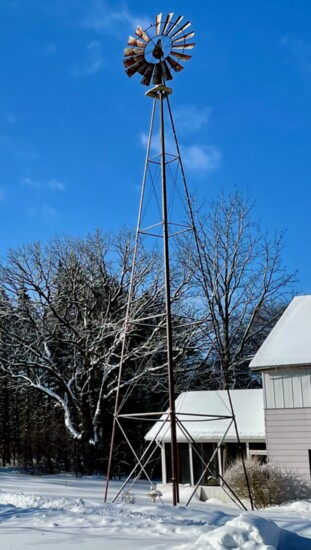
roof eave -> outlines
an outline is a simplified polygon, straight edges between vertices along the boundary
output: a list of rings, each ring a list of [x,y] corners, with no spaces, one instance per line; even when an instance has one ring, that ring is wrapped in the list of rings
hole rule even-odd
[[[306,368],[311,367],[311,363],[309,362],[307,363],[301,363],[281,364],[274,364],[261,366],[259,365],[251,366],[250,364],[249,368],[253,371],[260,371],[276,369],[287,368]]]

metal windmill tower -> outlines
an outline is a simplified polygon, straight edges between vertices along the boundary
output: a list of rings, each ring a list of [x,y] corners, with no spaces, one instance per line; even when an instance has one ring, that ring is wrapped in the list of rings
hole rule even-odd
[[[131,473],[114,499],[115,500],[134,474],[136,480],[142,471],[152,484],[145,467],[154,453],[151,449],[151,442],[140,457],[121,426],[122,419],[143,419],[158,420],[160,416],[170,433],[172,499],[174,506],[179,502],[178,485],[178,471],[177,426],[191,443],[191,437],[179,419],[175,409],[175,392],[173,334],[171,302],[171,253],[174,239],[182,233],[193,232],[195,243],[197,239],[193,213],[169,98],[173,90],[166,84],[173,79],[172,72],[181,72],[184,67],[179,63],[192,59],[188,53],[195,45],[191,40],[194,35],[194,31],[189,31],[190,21],[183,23],[183,16],[179,16],[175,19],[173,13],[169,13],[164,19],[161,14],[157,15],[154,23],[144,30],[139,25],[135,32],[135,37],[130,36],[124,52],[124,64],[127,75],[131,77],[138,72],[142,76],[141,83],[146,86],[154,85],[144,94],[153,100],[149,133],[146,143],[147,148],[138,217],[130,286],[122,340],[122,347],[115,403],[112,434],[106,484],[105,502],[108,496],[109,480],[111,476],[116,433],[117,428],[121,431],[133,453],[135,464]],[[166,356],[168,391],[168,410],[145,413],[124,414],[124,399],[120,391],[124,374],[125,352],[128,338],[133,324],[147,325],[151,318],[132,319],[131,307],[139,246],[145,238],[161,240],[161,252],[163,259],[165,306],[164,311],[159,315],[164,323],[166,335]],[[202,460],[206,466],[205,472],[210,470],[213,457],[209,460]],[[230,416],[222,417],[229,421],[228,430],[234,420],[234,413]],[[176,204],[176,195],[179,201],[179,208]],[[178,222],[174,217],[177,211]]]

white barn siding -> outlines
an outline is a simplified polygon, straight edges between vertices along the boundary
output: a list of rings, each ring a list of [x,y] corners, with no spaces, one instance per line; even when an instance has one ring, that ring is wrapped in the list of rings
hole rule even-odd
[[[290,469],[310,478],[310,473],[309,450],[311,451],[311,408],[301,408],[283,409],[272,408],[265,411],[266,433],[267,440],[266,440],[268,456],[269,460],[285,469]]]

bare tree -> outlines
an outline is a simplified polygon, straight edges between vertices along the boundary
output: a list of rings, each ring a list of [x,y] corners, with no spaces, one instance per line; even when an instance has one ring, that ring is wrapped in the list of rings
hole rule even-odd
[[[128,331],[124,373],[120,392],[128,392],[143,380],[144,386],[148,383],[161,389],[164,383],[166,366],[164,316],[159,314],[164,308],[164,284],[162,267],[155,251],[141,251],[136,262],[137,267],[132,296],[130,323],[125,328],[124,323],[130,280],[133,252],[133,241],[131,232],[123,231],[114,237],[98,233],[85,239],[56,239],[44,247],[37,243],[10,252],[7,262],[0,268],[0,285],[7,298],[0,301],[0,340],[6,346],[0,344],[0,364],[3,371],[22,386],[27,386],[45,394],[54,405],[63,411],[65,425],[70,435],[81,443],[88,469],[92,470],[92,450],[97,444],[101,434],[108,427],[103,425],[108,401],[115,396],[121,348],[124,330]],[[176,315],[176,326],[180,325],[178,304],[186,287],[186,280],[181,278],[179,273],[173,284],[172,304]],[[183,334],[176,340],[175,353],[176,364],[182,363],[188,339]],[[147,317],[148,323],[140,322]]]
[[[238,387],[252,383],[251,376],[245,377],[245,365],[259,346],[278,317],[295,279],[295,274],[288,274],[282,263],[283,234],[277,234],[271,239],[252,218],[252,202],[240,194],[236,193],[226,198],[223,194],[208,207],[207,212],[197,209],[195,214],[196,230],[196,240],[190,239],[182,243],[181,259],[192,272],[193,296],[200,316],[203,320],[201,341],[203,358],[208,356],[209,376],[215,387]]]

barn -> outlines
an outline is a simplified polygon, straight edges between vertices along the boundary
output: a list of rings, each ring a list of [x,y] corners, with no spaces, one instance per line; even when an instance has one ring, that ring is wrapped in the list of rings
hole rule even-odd
[[[311,295],[296,296],[291,302],[275,326],[250,363],[250,367],[254,372],[262,372],[266,439],[268,459],[284,469],[291,469],[310,479],[311,467]]]

